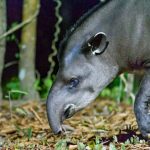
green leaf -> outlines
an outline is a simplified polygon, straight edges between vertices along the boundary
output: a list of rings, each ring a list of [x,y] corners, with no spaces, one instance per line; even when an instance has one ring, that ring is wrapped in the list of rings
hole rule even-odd
[[[32,135],[32,128],[29,128],[27,129],[28,141],[31,139]]]
[[[100,95],[103,97],[110,97],[111,93],[111,90],[107,88],[103,90]]]
[[[51,78],[49,78],[51,79],[47,78],[45,79],[44,80],[44,85],[49,88],[51,87],[53,82]]]
[[[16,37],[13,33],[10,37],[11,42],[12,41],[16,39]]]
[[[95,143],[98,144],[100,143],[100,141],[99,137],[96,136]]]
[[[101,150],[102,149],[102,145],[100,144],[96,144],[94,148],[94,150]]]
[[[58,141],[55,145],[55,150],[67,150],[67,145],[66,140],[62,140]]]
[[[34,88],[37,90],[41,90],[40,84],[40,80],[37,79],[34,83]]]
[[[20,108],[16,108],[15,111],[18,115],[22,116],[26,116],[27,114],[27,113],[24,109]]]
[[[21,94],[28,95],[28,93],[24,91],[17,90],[13,90],[13,89],[9,92],[12,93],[17,93]]]
[[[20,53],[15,53],[15,57],[16,59],[20,59]]]
[[[86,146],[82,143],[80,142],[78,142],[78,150],[85,150]]]
[[[11,28],[12,28],[18,25],[18,22],[16,21],[11,24]]]
[[[110,143],[109,146],[109,150],[117,150],[114,144],[112,143]]]
[[[117,136],[113,136],[113,138],[114,142],[118,142]]]
[[[121,150],[125,150],[126,148],[125,149],[125,144],[122,144],[121,146]]]

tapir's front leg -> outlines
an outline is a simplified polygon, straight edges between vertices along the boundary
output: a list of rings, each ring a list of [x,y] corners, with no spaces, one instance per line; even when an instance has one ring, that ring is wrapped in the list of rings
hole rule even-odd
[[[137,94],[134,106],[134,109],[138,125],[139,129],[144,137],[146,138],[150,138],[150,71],[148,71],[144,77],[142,81],[140,89],[138,94]]]

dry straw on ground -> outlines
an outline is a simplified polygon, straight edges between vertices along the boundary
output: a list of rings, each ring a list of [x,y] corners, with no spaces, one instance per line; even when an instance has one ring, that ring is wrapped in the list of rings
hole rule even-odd
[[[146,142],[142,142],[142,138],[138,130],[132,107],[128,105],[124,104],[117,104],[113,101],[109,100],[103,100],[97,99],[94,103],[84,110],[78,113],[73,117],[65,122],[67,130],[65,134],[60,136],[54,135],[51,131],[48,124],[46,114],[45,103],[37,102],[30,102],[17,106],[14,103],[11,116],[8,103],[4,104],[0,113],[0,147],[4,150],[9,147],[11,149],[15,149],[16,147],[22,149],[54,149],[55,144],[59,141],[63,139],[67,140],[67,146],[70,150],[77,149],[77,142],[83,143],[86,145],[91,145],[98,138],[100,143],[104,145],[107,148],[112,141],[118,150],[124,142],[128,140],[125,145],[125,149],[143,149],[147,150],[150,149]],[[132,137],[133,137],[139,140],[133,143]]]

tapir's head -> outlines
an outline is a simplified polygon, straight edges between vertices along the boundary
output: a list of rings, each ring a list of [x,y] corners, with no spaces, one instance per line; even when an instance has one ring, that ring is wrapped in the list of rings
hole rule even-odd
[[[47,109],[48,119],[53,132],[56,134],[61,133],[62,129],[61,125],[64,120],[71,117],[76,112],[84,108],[95,99],[101,90],[111,82],[118,72],[118,68],[114,61],[109,54],[109,52],[106,52],[109,46],[108,43],[107,38],[105,34],[100,32],[94,35],[87,39],[86,38],[83,40],[76,38],[73,39],[64,46],[63,47],[62,51],[64,51],[59,58],[59,70],[57,74],[56,80],[51,89],[47,101]]]

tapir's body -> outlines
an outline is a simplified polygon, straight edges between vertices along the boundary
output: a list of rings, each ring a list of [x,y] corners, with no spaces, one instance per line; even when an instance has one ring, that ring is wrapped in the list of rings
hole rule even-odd
[[[141,61],[141,62],[145,60],[150,59],[150,42],[148,42],[150,39],[150,1],[146,0],[112,0],[112,1],[106,4],[105,6],[101,7],[94,12],[89,18],[87,18],[85,22],[81,23],[80,27],[75,29],[71,37],[69,37],[68,41],[70,42],[67,47],[67,48],[69,52],[71,51],[70,47],[72,46],[70,45],[76,45],[76,39],[80,40],[78,41],[83,41],[87,35],[87,38],[101,31],[102,32],[106,33],[108,39],[110,43],[109,44],[109,55],[110,53],[114,59],[115,56],[115,59],[120,66],[121,70],[123,68],[128,68],[133,67],[128,64],[134,65],[134,63]]]
[[[50,125],[54,133],[58,133],[62,130],[61,125],[62,121],[67,118],[72,116],[77,111],[88,105],[98,94],[106,86],[120,73],[125,71],[144,70],[145,73],[143,81],[135,102],[135,113],[139,127],[144,137],[149,137],[150,131],[150,118],[149,114],[150,100],[149,101],[150,93],[150,41],[150,0],[111,0],[105,4],[99,5],[94,8],[79,21],[76,26],[74,26],[61,43],[59,58],[60,67],[55,84],[54,84],[47,101],[47,108]]]

